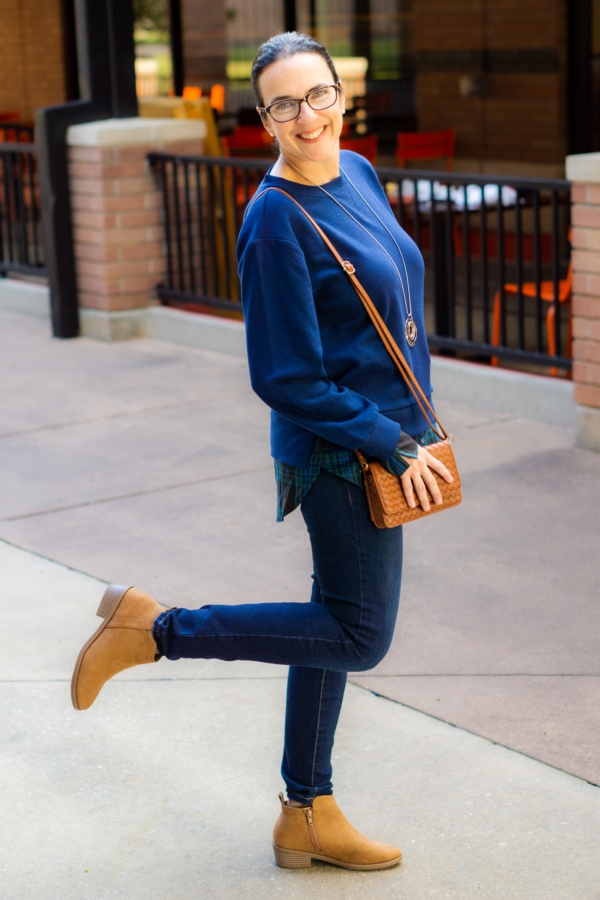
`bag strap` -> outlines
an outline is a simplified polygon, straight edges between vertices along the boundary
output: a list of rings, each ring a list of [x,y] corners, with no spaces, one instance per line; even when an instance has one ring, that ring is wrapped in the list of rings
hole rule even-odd
[[[253,198],[253,203],[261,196],[268,191],[277,191],[290,199],[300,210],[312,224],[350,280],[374,325],[386,349],[406,382],[418,405],[420,410],[432,429],[440,439],[453,440],[437,418],[431,405],[409,365],[367,292],[355,275],[355,269],[351,262],[343,259],[323,230],[298,201],[284,190],[277,187],[266,187]]]

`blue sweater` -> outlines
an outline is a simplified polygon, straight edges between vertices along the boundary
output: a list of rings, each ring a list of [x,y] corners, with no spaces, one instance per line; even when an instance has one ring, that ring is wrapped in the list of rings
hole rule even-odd
[[[392,361],[349,280],[309,221],[289,199],[271,190],[250,205],[239,236],[237,249],[252,388],[271,409],[271,451],[274,458],[299,468],[308,465],[315,433],[338,447],[358,449],[384,462],[393,455],[402,430],[415,435],[429,426]],[[404,334],[406,312],[396,269],[382,250],[338,205],[315,186],[297,184],[267,173],[258,191],[267,186],[281,187],[299,201],[324,230],[342,257],[354,263],[357,275],[377,307],[427,395],[431,393],[429,356],[425,332],[423,301],[424,264],[419,249],[397,223],[373,168],[362,156],[343,150],[339,161],[350,178],[393,233],[404,255],[409,277],[413,314],[419,333],[415,348],[408,348]],[[376,236],[395,261],[404,280],[404,267],[392,239],[342,175],[323,186]]]

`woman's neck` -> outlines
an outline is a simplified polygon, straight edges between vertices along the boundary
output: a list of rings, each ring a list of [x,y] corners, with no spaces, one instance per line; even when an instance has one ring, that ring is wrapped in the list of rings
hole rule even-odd
[[[281,154],[272,169],[272,175],[301,184],[312,184],[321,185],[327,183],[340,176],[339,158],[321,163],[302,163],[290,162]]]

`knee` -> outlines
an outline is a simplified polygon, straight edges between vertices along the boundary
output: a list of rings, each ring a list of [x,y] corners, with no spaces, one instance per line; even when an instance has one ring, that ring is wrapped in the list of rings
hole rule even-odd
[[[352,667],[352,671],[361,672],[370,670],[377,666],[386,656],[390,646],[393,634],[387,635],[377,635],[376,638],[367,642],[359,641],[355,641],[356,661]]]

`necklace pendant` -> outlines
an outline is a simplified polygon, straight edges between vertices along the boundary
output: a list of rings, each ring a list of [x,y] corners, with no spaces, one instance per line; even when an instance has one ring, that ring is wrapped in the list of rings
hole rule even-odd
[[[410,348],[414,347],[416,343],[417,339],[417,327],[413,318],[410,314],[405,321],[405,334],[407,343]]]

